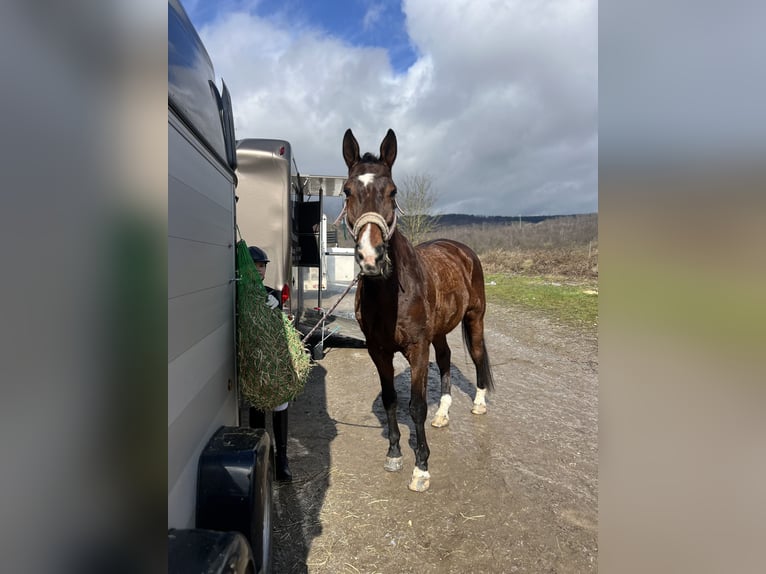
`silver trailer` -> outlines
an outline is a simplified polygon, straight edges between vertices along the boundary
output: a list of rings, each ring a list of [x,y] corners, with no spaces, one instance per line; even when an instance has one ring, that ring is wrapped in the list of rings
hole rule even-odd
[[[291,170],[295,165],[290,144],[282,140],[246,139],[236,142],[231,102],[225,83],[218,88],[211,59],[179,0],[168,0],[168,30],[168,572],[266,572],[270,571],[273,458],[272,440],[265,430],[240,426],[236,356],[236,226],[247,243],[265,249],[271,258],[265,283],[285,293],[285,308],[298,324],[303,308],[304,272],[316,267],[321,278],[324,258],[320,253],[323,189],[339,195],[341,178],[302,178]]]
[[[296,236],[295,221],[295,204],[303,199],[294,186],[297,181],[292,169],[295,164],[290,143],[284,140],[268,139],[245,139],[237,142],[237,224],[242,237],[248,245],[260,247],[268,254],[270,260],[266,270],[265,284],[281,292],[284,311],[298,320],[303,306],[302,290],[294,274]]]
[[[274,139],[244,139],[237,142],[237,225],[247,244],[257,246],[266,251],[270,259],[266,272],[265,284],[282,292],[284,310],[303,331],[310,329],[320,318],[315,309],[324,309],[323,293],[334,294],[353,280],[354,270],[353,250],[328,249],[327,234],[327,219],[324,213],[324,198],[342,196],[344,176],[317,176],[299,174],[289,141]]]
[[[270,436],[263,429],[240,428],[236,371],[235,191],[237,159],[230,98],[226,87],[217,88],[211,59],[179,1],[170,0],[168,16],[168,527],[168,567],[170,572],[206,571],[217,572],[217,565],[228,567],[227,572],[268,572],[270,567],[273,458]]]

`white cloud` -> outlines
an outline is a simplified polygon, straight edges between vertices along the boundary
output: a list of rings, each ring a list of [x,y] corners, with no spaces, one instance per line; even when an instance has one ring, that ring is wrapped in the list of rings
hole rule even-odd
[[[362,25],[364,30],[368,30],[378,22],[383,12],[383,6],[378,4],[374,4],[369,6],[363,18]]]
[[[420,56],[405,74],[394,73],[385,50],[355,47],[303,25],[273,23],[246,13],[231,13],[200,30],[218,72],[229,85],[235,108],[237,137],[272,137],[290,140],[301,172],[340,175],[346,173],[341,154],[342,134],[351,126],[363,150],[375,152],[389,126],[398,134],[399,154],[393,175],[425,171],[433,177],[440,210],[479,214],[536,214],[596,211],[597,202],[597,6],[595,1],[529,2],[439,2],[431,0],[404,0],[408,32]],[[374,7],[367,13],[371,23],[377,17]]]

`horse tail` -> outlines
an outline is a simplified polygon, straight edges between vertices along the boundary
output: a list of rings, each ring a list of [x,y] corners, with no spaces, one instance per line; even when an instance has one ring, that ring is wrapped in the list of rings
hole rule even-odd
[[[495,389],[494,381],[490,364],[488,352],[483,337],[481,343],[481,356],[479,361],[476,361],[471,352],[473,341],[466,321],[462,321],[463,342],[465,347],[474,360],[477,374],[477,386],[487,390],[487,392],[493,392]]]

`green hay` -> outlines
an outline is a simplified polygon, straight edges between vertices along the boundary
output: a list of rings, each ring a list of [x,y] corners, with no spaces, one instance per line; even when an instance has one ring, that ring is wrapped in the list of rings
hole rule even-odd
[[[236,259],[238,276],[237,295],[237,337],[238,375],[241,399],[243,404],[267,411],[293,399],[302,392],[310,370],[310,358],[302,343],[299,334],[281,310],[269,308],[266,302],[267,293],[244,240],[237,241]]]

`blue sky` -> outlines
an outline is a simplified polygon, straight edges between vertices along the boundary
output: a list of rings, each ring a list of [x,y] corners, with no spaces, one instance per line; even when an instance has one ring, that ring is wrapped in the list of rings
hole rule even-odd
[[[516,1],[512,0],[430,0],[322,2],[291,0],[280,2],[249,0],[187,0],[184,5],[207,47],[219,77],[224,79],[232,94],[237,138],[263,137],[289,140],[302,174],[345,175],[340,145],[346,128],[352,128],[363,151],[377,152],[388,127],[397,132],[399,151],[393,177],[418,174],[431,177],[439,212],[484,215],[526,215],[584,213],[597,211],[598,169],[598,7],[595,0]]]
[[[222,2],[206,1],[188,2],[187,10],[195,26],[199,28],[211,22],[220,14],[240,9],[277,22],[286,23],[288,27],[290,22],[299,23],[299,28],[314,28],[321,33],[337,37],[355,46],[384,48],[387,52],[393,67],[397,72],[405,72],[416,60],[417,56],[407,34],[405,18],[399,1],[372,2],[363,0],[326,2],[305,0],[294,0],[278,1],[266,0],[258,2],[226,1]]]

